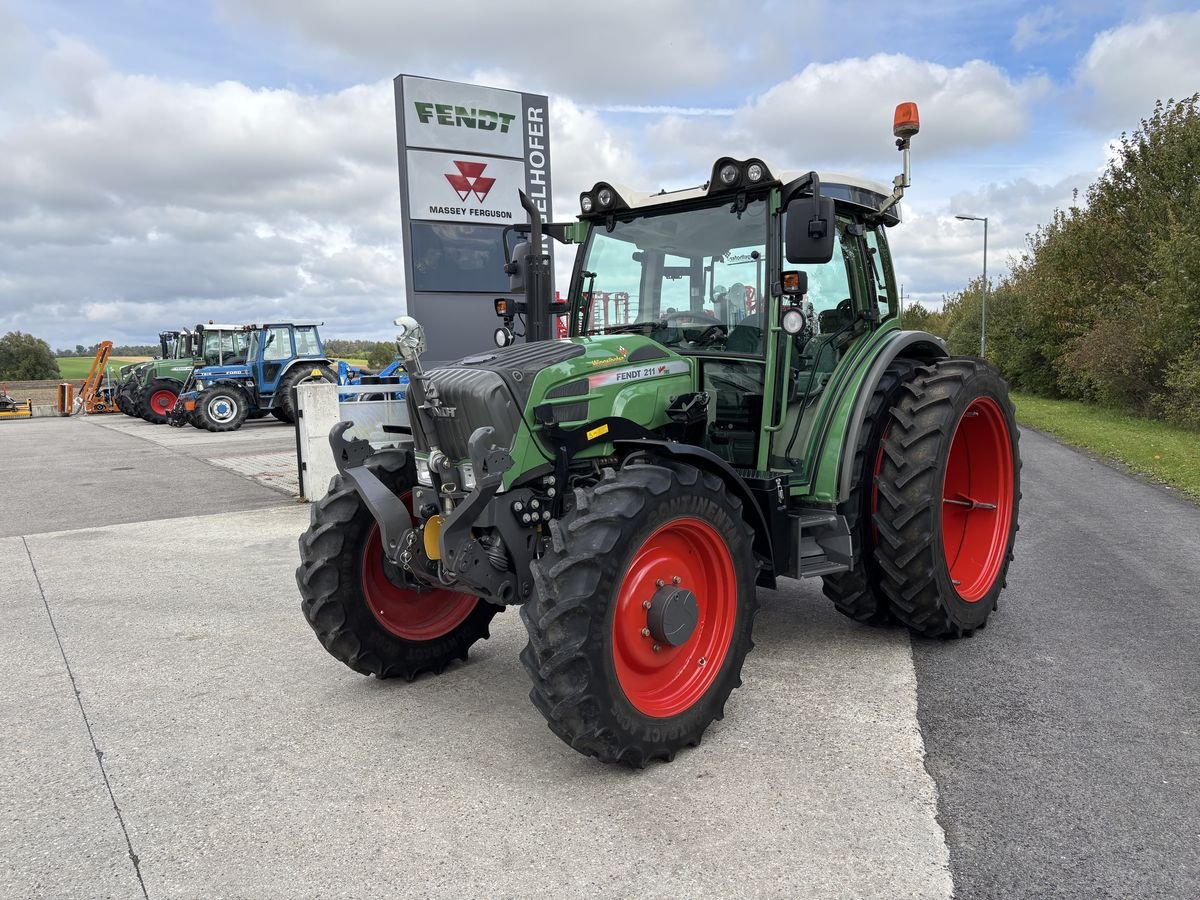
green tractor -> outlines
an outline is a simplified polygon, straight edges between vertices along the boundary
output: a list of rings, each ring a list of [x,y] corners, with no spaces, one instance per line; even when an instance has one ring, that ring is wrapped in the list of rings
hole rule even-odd
[[[151,360],[133,363],[120,367],[114,386],[114,403],[122,413],[135,418],[142,417],[141,405],[139,396],[147,371],[162,361],[175,359],[190,339],[190,333],[185,331],[161,331],[159,335],[159,354]],[[190,351],[185,354],[190,357]]]
[[[247,338],[243,326],[211,323],[196,325],[193,331],[160,333],[160,342],[164,351],[163,357],[150,363],[139,373],[136,394],[137,414],[153,424],[164,424],[167,420],[167,413],[175,406],[178,395],[195,367],[245,362]],[[176,340],[171,344],[165,343],[163,335],[176,334]]]
[[[902,328],[886,229],[899,223],[898,203],[909,181],[909,141],[918,128],[915,104],[900,105],[894,128],[905,164],[892,189],[856,178],[781,171],[758,159],[718,158],[705,185],[671,193],[637,193],[603,181],[582,195],[578,222],[546,225],[522,194],[531,221],[506,268],[523,301],[497,300],[498,347],[428,371],[421,366],[422,328],[402,317],[397,345],[410,377],[406,400],[410,426],[388,446],[346,439],[347,421],[329,435],[339,470],[301,539],[297,577],[305,616],[327,651],[357,673],[411,679],[464,659],[504,606],[519,605],[529,641],[520,657],[532,682],[531,699],[554,733],[580,753],[637,767],[697,744],[712,720],[721,718],[750,648],[759,586],[774,587],[779,578],[819,577],[835,608],[860,623],[899,623],[930,639],[967,636],[985,625],[1004,585],[1017,527],[1020,467],[1017,432],[1006,383],[983,359],[951,357],[938,337]],[[567,303],[551,305],[546,235],[579,246]],[[569,317],[568,339],[546,340],[557,307]],[[527,343],[511,345],[516,315],[524,317]]]

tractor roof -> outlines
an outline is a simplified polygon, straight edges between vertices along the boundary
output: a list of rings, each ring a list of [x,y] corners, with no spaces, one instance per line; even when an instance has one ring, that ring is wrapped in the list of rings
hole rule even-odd
[[[213,331],[241,331],[245,326],[241,324],[230,324],[209,323],[196,326],[198,330]]]
[[[724,193],[733,194],[747,186],[743,180],[727,190],[716,183],[716,170],[729,159],[723,157],[714,167],[713,177],[709,181],[694,187],[670,191],[648,192],[638,191],[613,182],[600,182],[592,191],[594,196],[603,185],[611,187],[624,205],[617,208],[645,209],[660,205],[718,196]],[[890,188],[881,183],[858,176],[827,172],[818,172],[822,195],[878,212],[892,192]],[[806,177],[810,173],[798,170],[777,169],[763,162],[768,175],[759,183],[763,185],[777,183],[785,187]],[[888,225],[895,224],[900,219],[899,206],[894,204],[884,215]],[[602,215],[604,210],[595,206],[591,215]]]
[[[325,323],[318,321],[308,320],[300,321],[286,320],[284,321],[266,321],[261,324],[255,323],[237,327],[248,331],[274,327],[314,327],[321,326]]]

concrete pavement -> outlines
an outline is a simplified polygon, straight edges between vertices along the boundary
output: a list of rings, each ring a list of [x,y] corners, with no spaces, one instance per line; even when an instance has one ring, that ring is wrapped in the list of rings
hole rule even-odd
[[[364,680],[325,655],[299,613],[292,575],[305,508],[285,507],[172,520],[177,545],[190,551],[165,568],[135,550],[161,523],[130,524],[30,536],[27,540],[46,601],[17,557],[21,593],[5,602],[20,609],[20,640],[44,644],[44,679],[55,690],[38,702],[63,721],[54,733],[22,733],[20,744],[50,760],[64,744],[86,783],[89,745],[80,723],[61,658],[56,668],[46,608],[50,609],[150,897],[536,896],[543,895],[949,897],[951,888],[933,784],[924,769],[909,643],[904,633],[862,630],[840,620],[808,585],[764,594],[758,644],[723,722],[673,764],[632,773],[580,757],[556,739],[527,699],[527,680],[516,659],[525,636],[516,614],[504,614],[468,664],[412,684]],[[114,811],[106,812],[93,759],[90,799],[98,830],[76,834],[91,860],[75,860],[76,880],[45,891],[28,864],[7,863],[6,897],[86,895],[89,878],[111,878],[113,897],[139,895]],[[37,858],[47,835],[32,825],[0,840],[0,860]],[[17,750],[4,735],[4,760]],[[91,560],[84,578],[77,562]]]
[[[969,641],[912,643],[902,630],[861,628],[837,616],[812,583],[783,582],[779,592],[766,592],[742,687],[700,747],[640,773],[605,767],[575,754],[550,733],[527,699],[527,680],[516,658],[525,636],[515,613],[505,612],[466,664],[410,685],[362,679],[325,655],[300,615],[292,573],[308,510],[260,482],[254,461],[287,453],[291,431],[268,422],[220,437],[108,417],[104,420],[32,422],[0,429],[0,450],[16,473],[0,526],[0,663],[0,897],[694,896],[841,897],[1192,897],[1200,893],[1200,726],[1196,588],[1200,581],[1200,509],[1032,433],[1025,433],[1023,528],[999,616]],[[242,475],[216,460],[245,460]]]

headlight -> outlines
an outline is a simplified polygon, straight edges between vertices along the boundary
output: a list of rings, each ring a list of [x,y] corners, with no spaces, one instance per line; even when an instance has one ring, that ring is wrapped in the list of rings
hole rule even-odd
[[[591,196],[586,194],[580,197],[581,211],[586,214],[591,212],[593,208],[593,200]]]
[[[789,307],[784,309],[782,314],[781,325],[783,331],[789,335],[796,335],[803,331],[806,324],[806,320],[802,311],[796,307]]]
[[[612,190],[608,188],[603,188],[597,193],[597,198],[600,206],[607,207],[612,205],[614,195]]]
[[[202,380],[196,379],[195,384],[197,389],[202,390],[206,388],[207,384]]]
[[[416,461],[416,470],[418,482],[429,487],[433,484],[428,460],[419,458]]]
[[[756,183],[762,179],[764,172],[763,167],[757,163],[752,163],[747,169],[747,176],[750,181]]]
[[[727,163],[719,170],[719,179],[726,185],[731,185],[735,183],[738,177],[738,167],[731,163]]]
[[[460,478],[463,488],[467,491],[475,490],[476,482],[472,464],[464,464],[459,467]]]

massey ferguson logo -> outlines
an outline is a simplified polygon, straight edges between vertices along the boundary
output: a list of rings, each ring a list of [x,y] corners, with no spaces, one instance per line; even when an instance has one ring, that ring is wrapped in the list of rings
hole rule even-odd
[[[474,162],[467,162],[455,160],[454,165],[458,170],[458,174],[446,174],[445,177],[462,201],[466,201],[469,195],[474,194],[481,205],[495,183],[495,178],[482,176],[487,164]]]

